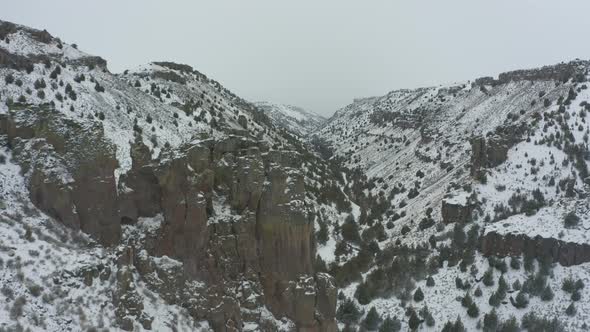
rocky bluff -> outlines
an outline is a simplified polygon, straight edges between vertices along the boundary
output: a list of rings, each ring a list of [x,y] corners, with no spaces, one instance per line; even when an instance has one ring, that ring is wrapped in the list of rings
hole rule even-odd
[[[122,328],[129,327],[129,317],[133,317],[149,328],[149,322],[134,299],[133,278],[129,277],[130,270],[137,270],[146,284],[169,302],[186,307],[196,319],[207,319],[216,331],[241,331],[243,321],[256,320],[273,331],[273,320],[261,314],[261,307],[267,307],[276,318],[289,317],[300,331],[335,331],[336,289],[329,274],[315,273],[313,266],[315,248],[311,208],[305,202],[304,178],[300,171],[300,158],[296,152],[270,150],[266,143],[249,137],[229,136],[222,140],[200,139],[180,147],[162,152],[158,160],[152,159],[150,150],[137,138],[131,149],[132,169],[117,180],[114,174],[118,166],[114,146],[105,140],[100,123],[80,123],[64,118],[49,105],[34,107],[18,105],[0,117],[0,133],[6,135],[28,182],[31,198],[35,205],[70,228],[83,230],[104,245],[125,248],[120,253],[119,287],[113,294]],[[127,223],[140,235],[123,240],[122,229]],[[140,221],[146,218],[159,221],[144,232]]]

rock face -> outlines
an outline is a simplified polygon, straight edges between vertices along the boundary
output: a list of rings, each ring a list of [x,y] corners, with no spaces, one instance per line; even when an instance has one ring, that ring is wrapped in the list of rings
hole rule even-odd
[[[115,182],[114,170],[118,167],[114,149],[104,140],[101,125],[83,127],[75,121],[63,119],[49,106],[34,108],[14,108],[0,119],[0,131],[7,136],[29,182],[31,198],[35,205],[69,227],[84,231],[106,246],[120,243],[122,224],[136,224],[140,217],[150,217],[160,221],[156,231],[143,233],[141,243],[131,243],[121,254],[117,288],[113,295],[120,327],[132,330],[135,320],[149,328],[152,319],[145,316],[130,276],[130,269],[136,269],[149,287],[171,303],[184,304],[196,318],[209,320],[214,329],[220,331],[240,330],[243,320],[261,320],[252,311],[265,306],[277,317],[289,317],[301,331],[335,331],[336,287],[328,274],[314,274],[313,263],[315,246],[309,208],[305,203],[304,179],[299,169],[301,157],[296,152],[268,151],[267,144],[247,137],[231,136],[221,140],[202,140],[162,153],[158,160],[152,160],[150,151],[137,136],[131,150],[132,168]]]
[[[441,213],[443,222],[448,224],[449,223],[457,222],[464,223],[471,221],[472,213],[474,209],[473,205],[467,203],[463,204],[456,203],[452,201],[447,200],[443,200],[442,203]]]
[[[114,170],[118,167],[114,147],[104,140],[101,126],[87,127],[63,118],[49,106],[30,109],[13,108],[8,115],[3,115],[0,119],[0,132],[7,135],[10,144],[16,146],[16,156],[28,175],[31,200],[42,210],[69,226],[89,234],[105,245],[112,245],[118,243],[121,237],[120,221],[117,217],[117,197]]]
[[[562,241],[552,238],[543,238],[539,236],[531,238],[523,234],[507,234],[503,235],[495,232],[489,232],[482,237],[481,242],[481,252],[485,255],[496,255],[501,257],[510,256],[528,255],[537,258],[551,257],[552,261],[565,266],[577,265],[590,261],[590,245]]]
[[[485,169],[495,167],[503,163],[508,158],[508,150],[514,145],[519,142],[526,130],[526,126],[521,125],[517,126],[507,126],[497,128],[496,132],[485,137],[481,136],[475,137],[470,140],[472,152],[471,159],[471,167],[470,172],[473,177],[480,180],[485,176]]]
[[[489,85],[504,84],[513,81],[520,81],[524,80],[535,81],[546,80],[565,81],[571,78],[576,78],[577,75],[583,75],[585,68],[588,64],[588,61],[578,60],[570,62],[547,66],[535,69],[516,70],[499,74],[498,79],[494,79],[491,77],[482,77],[475,80],[475,85]]]

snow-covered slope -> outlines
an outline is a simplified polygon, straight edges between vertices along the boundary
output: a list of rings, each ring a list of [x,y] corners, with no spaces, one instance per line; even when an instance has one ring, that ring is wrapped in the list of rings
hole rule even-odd
[[[284,128],[297,135],[303,137],[307,136],[321,127],[321,126],[326,120],[325,118],[310,111],[308,111],[299,107],[268,102],[256,102],[254,104],[268,115],[276,126]]]
[[[334,327],[335,294],[331,276],[317,272],[313,261],[315,257],[314,223],[321,218],[344,221],[352,205],[340,190],[341,178],[316,154],[309,151],[301,141],[273,123],[268,115],[188,65],[158,61],[116,74],[110,73],[104,59],[86,54],[43,31],[0,21],[0,227],[0,279],[5,286],[0,295],[0,330],[94,330],[99,328],[133,330],[217,330],[231,326],[243,331],[270,330],[284,331],[321,324]],[[280,285],[287,285],[279,302],[271,295]],[[326,313],[316,318],[315,309]],[[326,298],[315,303],[315,295]]]
[[[361,310],[359,325],[374,305],[379,317],[396,316],[407,329],[415,307],[417,316],[413,323],[426,330],[441,330],[447,321],[454,321],[458,314],[468,331],[484,326],[484,314],[491,312],[489,286],[482,285],[484,273],[500,264],[495,260],[487,262],[483,255],[512,256],[539,261],[540,269],[528,268],[526,272],[510,268],[494,275],[492,282],[497,286],[500,273],[508,283],[508,293],[494,308],[501,321],[515,315],[521,328],[521,317],[529,312],[539,313],[544,317],[558,319],[565,330],[586,330],[588,319],[580,308],[588,305],[586,291],[581,291],[581,301],[560,289],[564,279],[572,277],[586,283],[589,257],[583,253],[590,245],[585,233],[588,213],[588,140],[587,104],[590,98],[587,91],[588,61],[574,61],[569,63],[501,74],[497,79],[488,78],[436,87],[393,91],[384,96],[360,99],[335,113],[318,132],[315,140],[333,152],[332,161],[348,167],[348,193],[361,207],[361,217],[352,223],[339,225],[328,241],[332,248],[320,247],[319,252],[325,260],[336,262],[329,268],[344,289],[339,304],[344,313],[352,310],[346,299],[351,299]],[[554,298],[540,300],[540,291],[526,289],[518,299],[530,298],[529,306],[512,304],[519,292],[511,284],[518,279],[520,283],[536,276],[541,289],[548,286],[555,294]],[[471,315],[455,299],[461,299],[468,292],[479,309]],[[578,308],[577,314],[567,309],[573,301]],[[435,286],[426,286],[428,275],[434,280]],[[455,286],[455,277],[469,285]],[[418,286],[424,295],[412,298]],[[483,296],[473,296],[477,288],[483,289]],[[359,252],[347,249],[347,245],[361,248]],[[417,311],[426,304],[430,313]],[[373,252],[374,258],[360,258]]]

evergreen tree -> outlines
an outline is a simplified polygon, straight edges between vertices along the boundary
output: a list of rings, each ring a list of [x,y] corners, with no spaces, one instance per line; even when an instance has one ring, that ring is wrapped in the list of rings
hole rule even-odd
[[[520,259],[517,257],[511,257],[510,263],[510,267],[515,270],[519,270],[521,265]]]
[[[452,332],[454,331],[454,327],[452,322],[451,321],[447,321],[444,326],[441,332]]]
[[[523,291],[520,291],[517,295],[514,302],[514,306],[517,308],[526,308],[529,302],[528,297]]]
[[[460,316],[457,316],[457,318],[454,324],[453,325],[453,330],[456,332],[465,332],[465,328],[461,320]]]
[[[508,320],[502,323],[498,330],[504,332],[518,332],[520,331],[520,327],[518,322],[514,316],[511,316]]]
[[[424,299],[424,295],[420,287],[415,291],[413,298],[414,298],[414,301],[419,302],[423,300]]]
[[[368,282],[361,282],[357,288],[354,295],[360,304],[365,305],[370,303],[372,299],[371,293],[369,288],[370,288]]]
[[[580,294],[579,290],[575,290],[572,294],[571,296],[571,300],[574,301],[579,301],[581,298],[581,292]]]
[[[575,316],[577,311],[576,307],[575,306],[574,302],[573,302],[567,307],[566,311],[565,311],[568,316]]]
[[[431,287],[435,286],[435,282],[432,276],[429,276],[426,281],[426,286]]]
[[[357,243],[360,242],[361,238],[359,232],[358,224],[357,223],[352,215],[349,215],[346,219],[341,228],[341,234],[344,240],[351,242]]]
[[[497,292],[493,292],[490,296],[488,301],[489,305],[494,306],[492,307],[497,307],[500,305],[501,301],[496,293]]]
[[[504,278],[503,276],[504,275],[500,276],[498,283],[498,289],[497,291],[499,295],[503,298],[504,298],[509,287]]]
[[[346,324],[352,324],[357,322],[360,318],[361,314],[359,310],[352,299],[345,299],[339,307],[336,314],[337,318],[342,322]]]
[[[485,332],[490,331],[496,331],[496,329],[498,325],[498,317],[495,309],[492,309],[492,311],[484,315],[483,326],[484,324],[484,330]]]
[[[479,309],[476,303],[472,302],[467,311],[468,315],[473,318],[475,318],[479,316]]]
[[[473,302],[473,301],[469,293],[466,293],[466,294],[462,299],[461,303],[463,307],[468,308]]]
[[[400,331],[401,327],[401,323],[400,322],[396,317],[392,318],[389,315],[383,322],[380,328],[379,327],[379,332],[396,332]]]
[[[474,294],[474,296],[479,297],[483,296],[482,295],[482,291],[480,287],[479,286],[475,289]]]
[[[367,329],[372,330],[376,330],[380,323],[381,319],[375,308],[376,307],[371,307],[371,308],[368,313],[363,322],[363,324]]]
[[[418,328],[422,321],[420,320],[415,311],[411,313],[408,323],[411,330],[415,330]]]
[[[513,283],[512,288],[515,290],[520,290],[521,288],[521,284],[519,280],[518,279]]]
[[[544,301],[550,301],[554,298],[554,294],[550,286],[548,285],[547,285],[541,294],[541,300]]]
[[[484,285],[489,286],[487,287],[494,285],[493,271],[492,268],[490,268],[484,273],[482,282],[483,280]]]

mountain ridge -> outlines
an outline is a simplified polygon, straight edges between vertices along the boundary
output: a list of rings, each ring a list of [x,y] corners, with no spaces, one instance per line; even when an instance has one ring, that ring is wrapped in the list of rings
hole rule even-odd
[[[590,241],[585,230],[590,227],[589,124],[588,61],[578,60],[540,68],[513,71],[468,82],[423,88],[393,90],[382,96],[357,99],[328,118],[296,123],[297,117],[279,105],[264,103],[275,111],[249,103],[188,65],[157,61],[115,75],[109,72],[104,59],[84,53],[43,31],[0,21],[0,268],[1,292],[0,327],[4,329],[58,330],[75,329],[261,331],[414,330],[586,330],[590,300],[583,290],[590,279]]]

